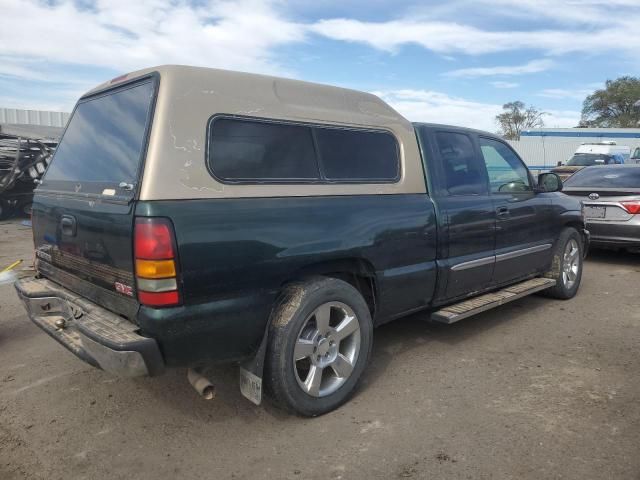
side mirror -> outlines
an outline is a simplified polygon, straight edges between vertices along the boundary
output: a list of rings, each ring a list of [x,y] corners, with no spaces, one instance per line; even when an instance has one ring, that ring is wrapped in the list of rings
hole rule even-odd
[[[562,161],[558,161],[557,164],[558,168],[559,167],[563,165]]]
[[[550,192],[557,192],[562,191],[563,185],[561,178],[557,174],[553,173],[543,173],[538,176],[538,186],[537,191],[541,193]]]

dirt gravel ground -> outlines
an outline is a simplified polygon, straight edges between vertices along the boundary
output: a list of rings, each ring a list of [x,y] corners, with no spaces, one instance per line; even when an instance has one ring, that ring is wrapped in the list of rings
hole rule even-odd
[[[220,367],[210,371],[219,391],[216,401],[203,401],[187,383],[185,371],[174,371],[155,379],[119,379],[87,366],[29,322],[10,284],[0,285],[0,479],[157,479],[161,478],[214,479],[640,479],[640,293],[640,255],[596,251],[587,261],[580,295],[570,301],[556,301],[533,296],[450,326],[426,324],[424,315],[416,315],[377,329],[372,364],[354,400],[335,412],[313,420],[288,416],[268,404],[258,408],[240,397],[236,367]],[[31,261],[31,231],[16,221],[0,224],[0,267],[20,258]]]

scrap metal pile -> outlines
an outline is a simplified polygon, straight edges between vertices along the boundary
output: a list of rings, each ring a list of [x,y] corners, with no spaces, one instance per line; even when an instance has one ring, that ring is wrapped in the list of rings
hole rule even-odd
[[[56,141],[28,138],[4,133],[0,133],[0,220],[16,214],[29,215],[33,197],[33,190],[45,172],[57,144]]]

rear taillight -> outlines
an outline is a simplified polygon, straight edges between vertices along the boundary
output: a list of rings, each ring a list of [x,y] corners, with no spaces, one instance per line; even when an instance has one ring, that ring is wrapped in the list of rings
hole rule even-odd
[[[178,272],[174,231],[171,222],[164,218],[140,218],[136,218],[134,236],[134,247],[135,267],[138,298],[141,304],[154,307],[177,306],[180,302],[177,274]]]
[[[631,214],[640,214],[640,201],[629,201],[627,202],[621,202],[621,204],[626,211]]]

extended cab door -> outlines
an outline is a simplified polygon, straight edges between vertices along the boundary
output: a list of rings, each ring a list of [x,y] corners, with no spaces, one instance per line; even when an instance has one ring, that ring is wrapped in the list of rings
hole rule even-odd
[[[491,194],[496,214],[496,259],[492,283],[499,284],[508,283],[547,269],[551,257],[553,219],[551,217],[551,201],[543,195],[538,195],[534,192],[533,183],[527,168],[512,148],[506,143],[495,138],[479,136],[478,141],[488,174]]]
[[[466,296],[490,286],[495,258],[494,252],[495,232],[495,209],[488,188],[488,179],[485,166],[472,134],[464,130],[425,126],[418,126],[417,130],[438,215],[439,238],[437,263],[438,267],[438,287],[434,301],[438,303]]]

